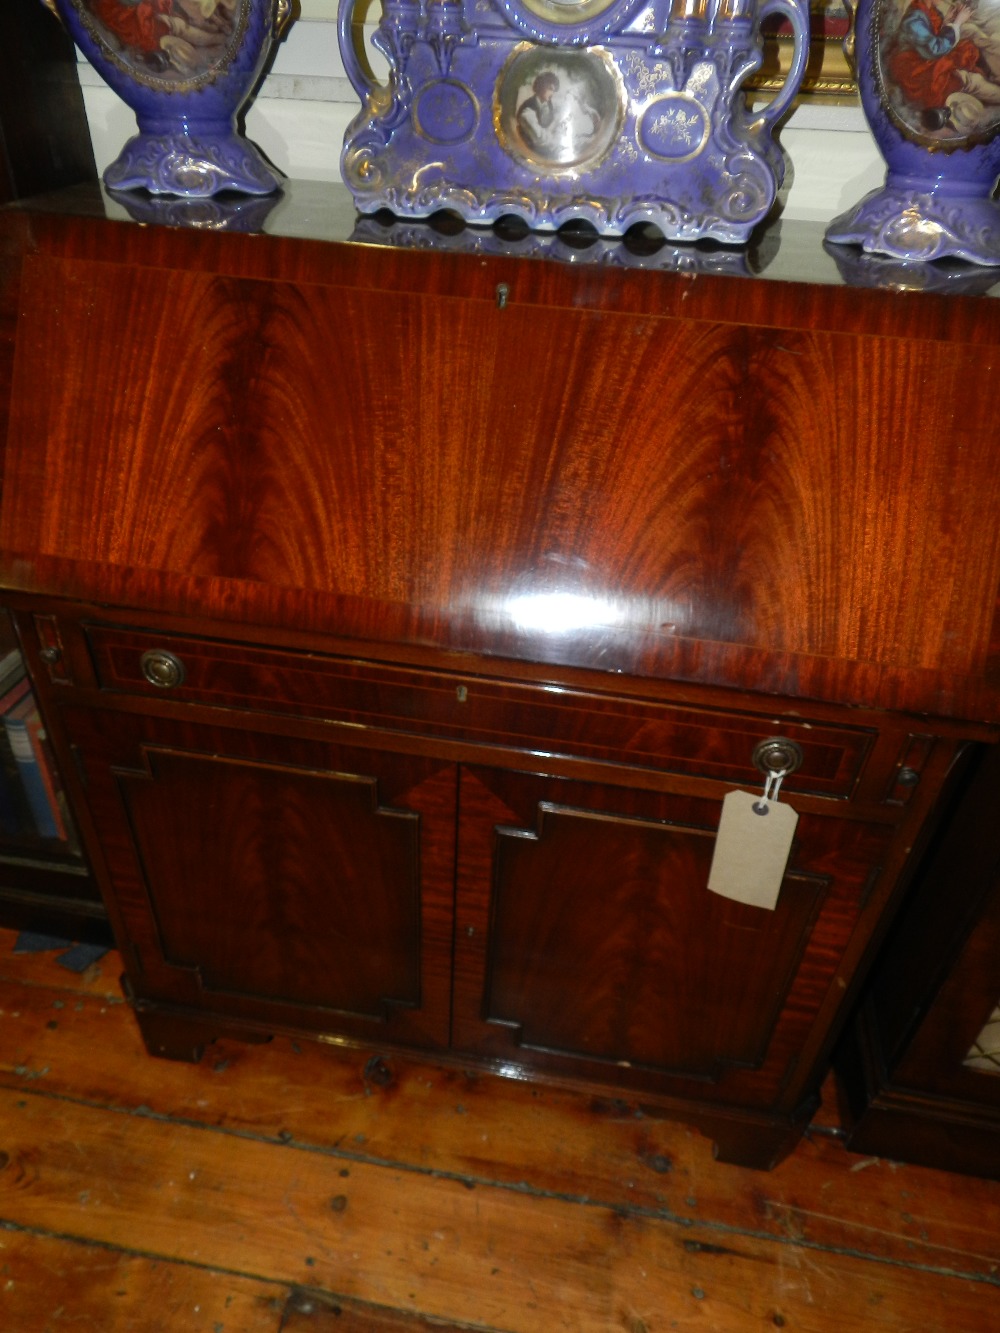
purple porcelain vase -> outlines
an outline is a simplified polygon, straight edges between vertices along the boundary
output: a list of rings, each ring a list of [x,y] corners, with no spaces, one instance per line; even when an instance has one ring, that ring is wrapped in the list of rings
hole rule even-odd
[[[238,133],[235,117],[259,78],[271,46],[290,14],[290,0],[42,0],[61,18],[76,44],[105,81],[136,114],[139,131],[102,175],[108,188],[124,190],[145,188],[153,193],[203,199],[228,190],[263,196],[279,188],[280,178],[255,147]]]
[[[909,262],[954,257],[984,265],[1000,264],[1000,205],[992,198],[1000,170],[1000,0],[975,0],[971,3],[943,3],[939,0],[860,0],[855,17],[857,79],[865,114],[888,169],[885,184],[831,223],[826,239]]]

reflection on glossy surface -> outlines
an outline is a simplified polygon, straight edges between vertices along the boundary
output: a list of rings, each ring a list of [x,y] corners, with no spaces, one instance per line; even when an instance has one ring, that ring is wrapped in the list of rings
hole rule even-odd
[[[245,197],[233,194],[204,199],[154,196],[144,192],[110,191],[110,197],[120,204],[134,220],[143,223],[216,231],[260,232],[279,199],[278,195]]]
[[[542,592],[538,593],[519,593],[505,600],[501,608],[518,629],[555,634],[596,628],[623,622],[628,618],[625,608],[607,599],[571,592]]]
[[[949,259],[930,262],[902,260],[884,255],[866,252],[855,246],[824,241],[824,248],[834,259],[841,275],[848,285],[907,291],[952,292],[965,295],[984,295],[996,288],[1000,291],[1000,278],[994,269],[959,260]]]
[[[608,569],[602,560],[550,550],[532,567],[510,574],[504,584],[482,582],[469,590],[466,611],[480,631],[492,635],[512,635],[540,646],[558,639],[563,648],[574,639],[606,645],[633,631],[678,633],[691,619],[679,600],[628,587],[616,572]]]
[[[777,241],[770,245],[765,234],[760,245],[738,251],[710,246],[665,242],[650,230],[637,228],[622,238],[598,237],[591,228],[570,226],[553,233],[532,232],[502,222],[494,227],[468,227],[447,214],[427,221],[397,220],[388,214],[382,213],[368,217],[359,217],[351,237],[352,241],[403,248],[483,255],[553,259],[566,263],[702,274],[751,276],[762,271],[773,255]]]
[[[270,236],[489,256],[557,259],[570,264],[730,277],[761,277],[776,283],[805,283],[811,287],[879,285],[861,281],[852,263],[846,268],[840,260],[858,252],[851,247],[823,246],[823,223],[779,218],[756,230],[750,245],[737,251],[705,244],[665,243],[650,232],[632,231],[620,240],[596,237],[581,228],[543,234],[515,231],[502,222],[493,227],[464,227],[456,217],[447,218],[452,230],[445,230],[441,217],[421,222],[394,221],[388,213],[359,217],[347,187],[330,181],[286,181],[280,194],[266,198],[271,210],[260,216],[260,231]],[[152,220],[130,216],[122,199],[90,182],[7,207],[20,211],[30,207],[33,212],[137,222]],[[198,230],[198,212],[187,215],[181,209],[170,215],[170,226]],[[1000,295],[999,282],[985,293],[991,297]]]

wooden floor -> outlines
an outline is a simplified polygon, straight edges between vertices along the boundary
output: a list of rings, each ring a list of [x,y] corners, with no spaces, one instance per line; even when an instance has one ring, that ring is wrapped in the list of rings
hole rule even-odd
[[[417,1333],[458,1328],[532,1333],[660,1333],[667,1330],[907,1331],[1000,1330],[1000,1185],[849,1155],[829,1132],[814,1133],[785,1165],[767,1175],[719,1165],[698,1133],[641,1116],[629,1107],[428,1066],[281,1040],[264,1047],[216,1046],[196,1068],[146,1057],[118,987],[114,954],[78,978],[45,955],[15,956],[12,933],[0,931],[0,1330],[12,1333]]]

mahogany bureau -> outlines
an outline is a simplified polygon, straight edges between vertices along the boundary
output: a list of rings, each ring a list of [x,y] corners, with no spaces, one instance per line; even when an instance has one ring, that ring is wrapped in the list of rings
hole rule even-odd
[[[402,1048],[511,1075],[564,1082],[692,1121],[715,1139],[723,1159],[767,1167],[791,1148],[813,1113],[833,1045],[963,758],[994,742],[1000,717],[998,371],[1000,305],[988,296],[849,286],[811,227],[772,229],[750,254],[562,248],[560,259],[519,255],[535,243],[367,224],[358,231],[344,190],[291,184],[260,231],[219,230],[207,212],[135,220],[89,185],[0,212],[0,402],[6,425],[0,505],[0,588],[15,620],[123,958],[126,986],[150,1051],[193,1060],[216,1035],[309,1034],[370,1053]],[[798,744],[803,760],[780,792],[800,816],[787,872],[773,912],[710,893],[706,886],[723,795],[761,787],[753,752],[771,737]]]

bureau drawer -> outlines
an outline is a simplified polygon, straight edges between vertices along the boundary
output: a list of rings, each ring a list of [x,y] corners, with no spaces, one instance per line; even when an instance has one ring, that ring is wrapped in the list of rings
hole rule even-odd
[[[530,684],[441,671],[420,670],[360,660],[244,646],[239,644],[91,625],[84,626],[101,689],[173,702],[287,715],[571,757],[755,786],[762,780],[751,759],[756,743],[776,733],[796,741],[803,751],[802,767],[785,781],[789,790],[847,799],[851,796],[877,734],[873,729],[841,727],[802,719],[794,723],[749,713],[676,705],[544,684]]]

